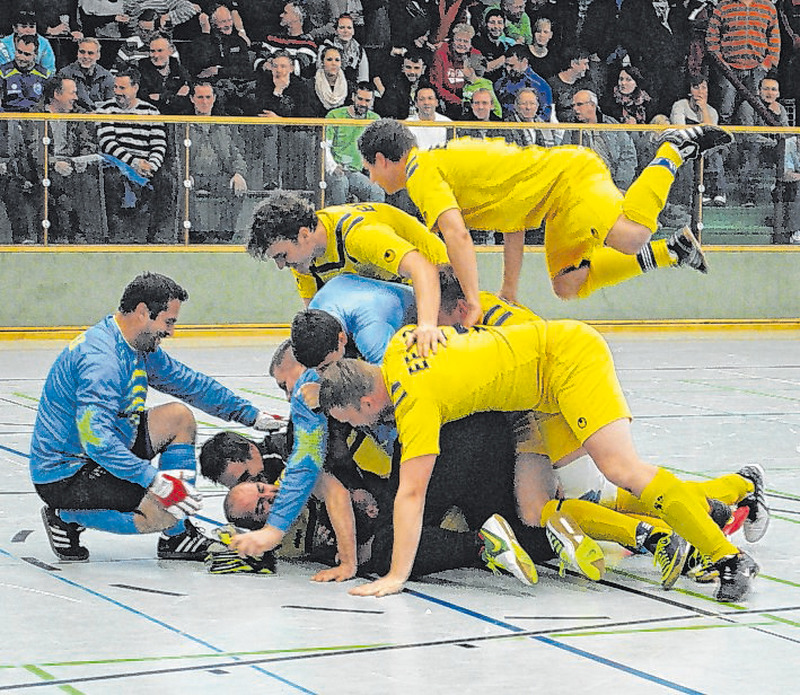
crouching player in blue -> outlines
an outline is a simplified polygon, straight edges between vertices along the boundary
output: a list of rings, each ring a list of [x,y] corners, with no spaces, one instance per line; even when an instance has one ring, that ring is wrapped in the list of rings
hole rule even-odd
[[[267,430],[274,420],[213,379],[178,362],[160,348],[161,339],[172,336],[182,302],[188,300],[188,293],[172,279],[155,273],[143,273],[125,287],[118,310],[74,339],[56,360],[47,377],[39,405],[31,443],[30,470],[35,489],[45,503],[42,514],[51,547],[62,561],[86,561],[90,551],[80,544],[80,534],[86,527],[119,534],[160,533],[157,550],[159,559],[203,560],[212,541],[185,517],[197,513],[203,504],[194,486],[196,466],[194,449],[196,429],[195,417],[186,405],[174,402],[146,409],[148,384],[216,417]],[[150,463],[159,454],[158,469]]]

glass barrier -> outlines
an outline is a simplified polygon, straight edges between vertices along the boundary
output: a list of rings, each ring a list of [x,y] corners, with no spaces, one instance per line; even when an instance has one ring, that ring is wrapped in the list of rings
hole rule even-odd
[[[342,121],[243,118],[193,119],[166,116],[161,123],[146,123],[133,118],[103,119],[99,116],[48,118],[39,114],[23,117],[0,117],[0,245],[107,244],[142,245],[245,244],[253,210],[270,190],[296,190],[317,205],[383,199],[413,214],[416,208],[404,192],[389,196],[372,184],[342,144],[355,127]],[[797,130],[732,127],[735,143],[680,168],[659,221],[661,235],[691,224],[707,245],[749,245],[800,243],[800,210],[796,201],[800,164]],[[433,147],[457,136],[498,137],[523,145],[581,145],[594,149],[608,165],[615,183],[624,192],[656,155],[660,128],[492,122],[414,123],[413,130],[421,148]],[[114,148],[132,137],[145,140],[152,149],[151,171],[134,166]],[[476,231],[473,238],[478,245],[502,244],[502,235]],[[542,244],[542,229],[526,232],[527,244]]]

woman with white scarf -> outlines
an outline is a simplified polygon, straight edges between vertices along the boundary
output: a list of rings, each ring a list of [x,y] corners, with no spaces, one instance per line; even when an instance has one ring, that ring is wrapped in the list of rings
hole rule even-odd
[[[321,56],[321,67],[317,69],[314,80],[314,91],[324,113],[344,105],[348,97],[350,90],[342,65],[341,50],[334,46],[329,46],[323,49]]]

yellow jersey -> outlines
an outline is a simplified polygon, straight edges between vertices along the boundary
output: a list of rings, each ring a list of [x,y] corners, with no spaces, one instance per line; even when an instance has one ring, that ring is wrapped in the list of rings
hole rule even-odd
[[[325,208],[317,211],[316,216],[327,232],[327,245],[324,253],[312,262],[309,274],[303,274],[293,270],[301,298],[310,299],[322,285],[336,275],[347,272],[388,281],[405,282],[398,272],[400,262],[409,251],[418,250],[434,264],[448,263],[445,243],[437,236],[432,234],[415,218],[393,206],[381,203],[360,203]]]
[[[433,229],[440,215],[450,209],[459,209],[468,228],[508,233],[537,228],[571,200],[582,185],[582,172],[586,169],[594,172],[602,161],[590,149],[574,146],[545,148],[534,145],[521,147],[498,138],[478,139],[465,137],[449,141],[446,146],[427,150],[412,149],[406,163],[407,192],[421,212],[428,228]]]

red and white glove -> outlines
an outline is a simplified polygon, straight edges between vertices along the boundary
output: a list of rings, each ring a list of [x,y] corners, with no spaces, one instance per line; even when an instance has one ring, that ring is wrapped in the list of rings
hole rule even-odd
[[[194,515],[202,509],[202,496],[186,479],[193,475],[188,471],[176,470],[170,473],[159,471],[150,486],[149,490],[163,505],[168,512],[177,518],[181,519],[188,515]]]
[[[280,415],[271,414],[264,411],[260,411],[253,426],[253,428],[260,431],[272,432],[285,428],[287,423]]]

